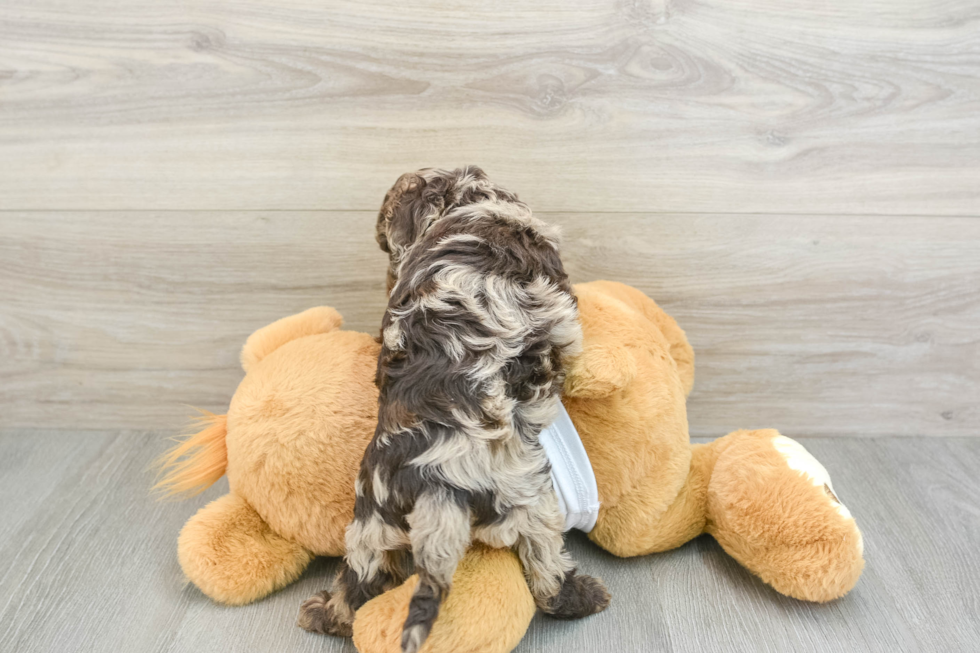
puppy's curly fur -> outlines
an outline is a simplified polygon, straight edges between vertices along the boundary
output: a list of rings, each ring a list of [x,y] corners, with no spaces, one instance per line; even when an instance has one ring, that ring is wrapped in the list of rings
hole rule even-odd
[[[598,580],[576,573],[563,545],[563,521],[538,433],[555,418],[568,359],[580,352],[581,338],[576,301],[559,257],[558,231],[537,219],[515,195],[493,184],[479,168],[471,166],[451,171],[429,169],[401,176],[386,196],[377,223],[377,241],[389,255],[389,302],[382,326],[382,346],[376,379],[380,392],[378,428],[364,455],[356,486],[355,517],[346,534],[347,555],[329,597],[305,603],[300,624],[320,632],[349,634],[354,612],[370,598],[405,581],[413,562],[420,577],[403,630],[402,651],[415,653],[427,637],[450,586],[457,564],[473,539],[498,547],[517,547],[533,595],[541,610],[560,618],[578,618],[605,609],[610,597]]]

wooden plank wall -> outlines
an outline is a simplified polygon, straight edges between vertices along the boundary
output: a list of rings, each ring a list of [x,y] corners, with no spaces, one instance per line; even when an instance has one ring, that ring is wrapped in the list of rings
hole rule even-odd
[[[687,331],[698,355],[698,377],[689,410],[693,434],[718,435],[738,427],[774,426],[791,435],[978,435],[980,413],[980,6],[970,0],[873,0],[833,4],[820,0],[574,0],[530,2],[239,0],[97,2],[93,0],[0,0],[0,427],[177,429],[192,405],[222,410],[240,377],[236,353],[250,331],[286,314],[320,303],[339,307],[353,329],[375,330],[383,308],[383,256],[372,241],[373,212],[398,173],[424,165],[479,164],[566,231],[566,260],[576,282],[608,277],[633,284],[660,301]]]

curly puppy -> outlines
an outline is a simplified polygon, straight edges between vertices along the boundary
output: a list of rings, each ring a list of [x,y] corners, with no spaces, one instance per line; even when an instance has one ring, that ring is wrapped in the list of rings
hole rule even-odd
[[[576,301],[559,256],[557,229],[539,221],[515,195],[491,183],[479,168],[471,166],[451,171],[428,169],[401,176],[386,196],[377,223],[378,244],[390,255],[388,307],[382,323],[382,345],[376,380],[380,393],[378,427],[364,455],[356,485],[355,516],[346,533],[346,557],[331,589],[308,600],[300,611],[300,625],[311,631],[350,636],[355,611],[373,597],[404,582],[414,566],[420,577],[402,633],[402,652],[416,653],[427,637],[450,586],[456,566],[473,539],[498,547],[516,547],[537,605],[546,613],[559,618],[578,618],[602,611],[610,599],[601,581],[576,572],[563,544],[563,521],[538,433],[556,417],[568,359],[580,353],[581,338]]]

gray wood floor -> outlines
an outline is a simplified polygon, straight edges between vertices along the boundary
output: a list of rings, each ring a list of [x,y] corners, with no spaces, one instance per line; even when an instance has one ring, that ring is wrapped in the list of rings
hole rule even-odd
[[[865,535],[867,570],[853,593],[828,605],[803,604],[776,594],[731,561],[707,536],[670,553],[629,560],[614,559],[579,535],[570,537],[571,549],[584,568],[605,578],[615,597],[607,613],[573,624],[536,617],[518,652],[614,651],[621,653],[728,651],[976,651],[980,636],[980,438],[841,438],[810,438],[802,441],[834,475],[835,487],[857,517]],[[318,560],[299,582],[257,604],[238,608],[219,607],[183,582],[174,552],[179,527],[200,505],[224,491],[220,486],[187,503],[158,503],[149,499],[147,465],[166,445],[158,434],[139,432],[6,431],[0,441],[0,650],[20,653],[133,651],[146,652],[268,651],[353,652],[350,642],[308,635],[293,625],[299,602],[326,582],[334,561]]]

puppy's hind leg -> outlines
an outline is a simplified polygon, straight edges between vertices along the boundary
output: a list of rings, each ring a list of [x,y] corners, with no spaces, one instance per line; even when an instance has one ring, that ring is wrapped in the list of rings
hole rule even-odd
[[[306,600],[301,606],[298,622],[299,626],[311,632],[346,637],[351,637],[355,612],[365,603],[376,596],[405,582],[410,570],[410,562],[407,554],[408,536],[404,531],[384,523],[375,515],[365,521],[355,520],[348,528],[346,542],[347,554],[338,571],[330,592],[323,591]]]
[[[410,601],[408,615],[403,627],[401,645],[402,653],[416,653],[427,638],[438,615],[440,606],[450,590],[454,573],[471,541],[471,525],[469,508],[459,502],[453,493],[443,488],[425,492],[418,498],[413,511],[408,518],[413,557],[419,576],[419,582]]]
[[[578,574],[564,546],[563,535],[560,528],[547,528],[542,527],[520,535],[517,542],[517,550],[527,576],[529,587],[537,605],[545,613],[557,619],[576,619],[600,612],[606,608],[610,601],[610,596],[602,581],[586,574]]]

